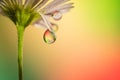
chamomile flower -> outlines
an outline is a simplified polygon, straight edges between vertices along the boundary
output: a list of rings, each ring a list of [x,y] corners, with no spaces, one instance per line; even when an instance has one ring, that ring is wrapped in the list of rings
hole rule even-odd
[[[49,22],[49,18],[51,17],[55,20],[57,20],[57,21],[61,19],[63,15],[63,13],[65,13],[69,11],[70,11],[71,8],[73,8],[73,3],[69,3],[67,2],[71,0],[1,0],[0,3],[0,14],[1,14],[8,17],[9,18],[14,22],[16,26],[21,26],[25,28],[26,27],[31,24],[37,27],[43,27],[47,29],[46,31],[48,32],[48,31],[53,34],[55,33],[55,31],[53,27],[54,25],[54,28],[56,24],[51,22],[50,20]],[[48,43],[51,43],[55,41],[51,41],[49,42],[48,40]],[[58,27],[57,25],[56,27]]]

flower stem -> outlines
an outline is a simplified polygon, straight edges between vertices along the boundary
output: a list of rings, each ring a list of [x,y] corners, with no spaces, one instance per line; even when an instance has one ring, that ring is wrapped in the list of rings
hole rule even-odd
[[[18,38],[18,68],[19,76],[19,80],[23,80],[23,37],[24,31],[24,27],[20,26],[17,26]]]

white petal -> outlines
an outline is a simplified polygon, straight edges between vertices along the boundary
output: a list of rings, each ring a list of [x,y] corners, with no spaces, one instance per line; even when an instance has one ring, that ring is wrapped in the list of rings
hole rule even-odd
[[[40,20],[36,21],[33,25],[38,28],[47,28],[47,27],[43,21],[44,20]]]
[[[73,8],[72,4],[73,6],[73,3],[68,3],[70,4],[61,5],[63,6],[58,6],[49,10],[47,10],[46,9],[45,14],[55,13],[53,12],[59,11],[64,9],[68,9]]]
[[[63,14],[70,11],[71,8],[66,8],[68,9],[63,9],[59,11]]]
[[[60,2],[56,2],[53,6],[50,7],[54,7],[53,8],[66,2],[71,1],[69,0],[61,0]]]
[[[26,0],[24,4],[24,7],[28,7],[26,6],[32,7],[37,4],[39,0]]]
[[[55,2],[56,4],[56,1],[58,1],[58,2],[62,0],[53,0],[52,2],[51,2],[47,5],[46,6],[44,9],[51,7]]]
[[[70,8],[65,8],[67,9],[63,9],[59,11],[57,11],[49,14],[45,14],[47,15],[45,16],[52,17],[56,20],[57,20],[61,19],[63,14],[70,11],[72,9]],[[57,13],[56,14],[56,12],[57,12]],[[58,14],[58,12],[59,12],[59,13]]]
[[[58,5],[59,5],[68,1],[71,1],[69,0],[54,0],[50,3],[44,8],[42,9],[48,9],[53,8]]]
[[[52,31],[51,27],[52,25],[51,24],[48,20],[46,16],[40,13],[39,13],[41,16],[45,24],[50,31]]]
[[[44,0],[37,6],[37,10],[38,9],[45,5],[49,0]]]

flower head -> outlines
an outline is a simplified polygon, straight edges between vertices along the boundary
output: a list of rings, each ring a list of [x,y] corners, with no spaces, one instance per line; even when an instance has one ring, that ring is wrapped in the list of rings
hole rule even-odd
[[[49,21],[50,16],[51,17],[55,20],[60,20],[62,18],[63,14],[64,13],[68,12],[72,7],[73,9],[73,3],[66,3],[71,0],[50,0],[52,1],[48,0],[0,0],[0,14],[1,14],[8,17],[13,21],[16,26],[21,26],[25,28],[26,27],[32,23],[34,25],[38,27],[43,27],[47,29],[45,33],[50,33],[50,36],[52,33],[53,35],[56,30],[53,28],[58,26],[54,23]],[[55,39],[51,42],[50,39],[46,40],[46,37],[49,37],[44,34],[45,35],[44,38],[46,41],[46,42],[50,43],[54,42],[55,40]]]

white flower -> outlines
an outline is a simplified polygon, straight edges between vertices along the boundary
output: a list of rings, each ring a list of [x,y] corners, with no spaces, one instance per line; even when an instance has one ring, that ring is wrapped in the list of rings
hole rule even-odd
[[[51,17],[55,20],[60,20],[62,18],[63,14],[64,13],[68,12],[71,8],[73,8],[72,4],[74,3],[66,3],[67,2],[70,0],[51,0],[51,2],[48,1],[50,0],[1,0],[0,3],[0,13],[3,15],[7,16],[16,24],[18,23],[19,25],[28,26],[31,22],[35,15],[34,15],[35,13],[40,15],[41,16],[38,20],[33,23],[33,25],[38,26],[36,27],[40,26],[44,27],[50,30],[51,32],[52,30],[51,26],[52,26],[50,21],[49,21],[49,17],[50,17]],[[19,20],[20,17],[22,20]],[[26,22],[21,21],[24,20]],[[64,4],[65,2],[66,4]],[[23,11],[23,15],[22,13]],[[49,16],[48,18],[47,16]],[[25,20],[24,18],[25,16]],[[22,15],[24,16],[21,16]],[[20,22],[22,23],[19,23]]]
[[[36,26],[37,27],[43,27],[47,29],[44,34],[44,35],[43,39],[44,37],[45,42],[49,43],[53,43],[56,39],[55,37],[56,37],[54,33],[55,33],[56,30],[57,32],[58,26],[54,23],[53,23],[48,19],[51,17],[55,20],[60,20],[62,18],[63,14],[64,13],[68,12],[72,7],[73,9],[73,3],[71,3],[67,2],[71,0],[0,0],[0,14],[1,14],[8,17],[9,18],[13,21],[17,28],[18,29],[19,27],[23,27],[24,29],[29,25],[32,23],[32,25]],[[53,37],[55,38],[52,38]]]

